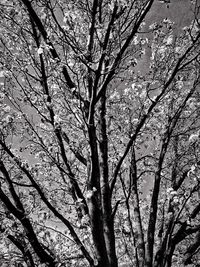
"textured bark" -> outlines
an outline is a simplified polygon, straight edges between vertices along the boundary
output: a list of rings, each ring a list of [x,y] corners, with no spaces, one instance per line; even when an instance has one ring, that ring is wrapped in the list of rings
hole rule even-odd
[[[98,266],[105,266],[105,267],[109,266],[104,236],[103,219],[103,215],[101,205],[101,198],[100,177],[100,173],[98,153],[97,143],[96,130],[92,119],[88,127],[90,147],[91,151],[91,164],[88,185],[88,189],[91,195],[88,198],[88,203],[92,234],[94,242],[95,252],[98,262]],[[90,118],[93,117],[91,113]]]
[[[101,164],[100,162],[101,170],[101,180],[102,202],[103,216],[104,230],[104,234],[109,263],[110,263],[110,266],[114,267],[118,267],[115,243],[114,223],[112,214],[111,197],[109,183],[108,157],[108,145],[106,123],[105,114],[106,116],[106,97],[107,96],[103,95],[100,101],[101,102],[100,111],[100,144]]]

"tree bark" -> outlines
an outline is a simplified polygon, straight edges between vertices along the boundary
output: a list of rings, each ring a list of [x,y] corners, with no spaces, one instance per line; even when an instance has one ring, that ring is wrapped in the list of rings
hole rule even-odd
[[[105,93],[100,100],[100,135],[100,139],[99,143],[101,159],[100,167],[101,169],[101,182],[102,204],[103,216],[104,230],[104,234],[109,263],[110,263],[110,266],[115,267],[119,266],[118,265],[115,243],[114,223],[114,219],[112,215],[111,197],[110,190],[109,181],[108,158],[108,146],[106,122],[105,116],[106,114],[106,98]]]
[[[91,226],[92,236],[93,236],[95,252],[98,263],[98,267],[105,267],[109,266],[108,258],[107,254],[105,241],[104,237],[103,216],[101,205],[101,194],[100,177],[100,173],[98,153],[97,142],[96,131],[93,119],[91,119],[88,127],[89,139],[91,154],[91,164],[89,178],[87,188],[88,186],[88,204]]]
[[[142,267],[144,266],[145,256],[145,252],[144,235],[142,227],[142,224],[140,211],[139,194],[138,196],[137,177],[137,170],[135,154],[134,146],[132,147],[131,158],[130,176],[131,180],[131,192],[134,204],[134,211],[133,209],[134,215],[134,225],[135,223],[134,232],[134,237],[136,250],[137,260],[138,261],[137,264],[138,267]]]

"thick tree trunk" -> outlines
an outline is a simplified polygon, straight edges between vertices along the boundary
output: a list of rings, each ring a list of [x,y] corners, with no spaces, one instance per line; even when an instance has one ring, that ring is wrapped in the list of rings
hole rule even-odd
[[[116,255],[115,242],[114,225],[112,220],[111,218],[109,223],[108,220],[105,224],[104,229],[104,233],[106,245],[108,257],[109,262],[110,266],[111,267],[117,267],[118,265],[117,257]]]
[[[91,228],[93,239],[95,252],[95,256],[97,260],[98,264],[97,266],[100,267],[109,267],[108,257],[107,254],[105,241],[104,236],[103,228],[102,213],[98,206],[98,202],[94,192],[94,195],[90,198],[88,206],[89,206],[89,210],[90,218]]]
[[[101,184],[102,204],[103,216],[104,230],[104,234],[108,256],[108,259],[111,267],[118,267],[118,263],[116,253],[115,242],[114,223],[112,213],[111,198],[109,182],[108,156],[108,149],[107,128],[105,116],[106,114],[106,99],[105,92],[100,100],[100,122],[99,120],[100,128],[100,138],[99,144],[101,160],[100,164],[101,176]]]
[[[101,196],[100,175],[100,171],[98,153],[97,144],[96,131],[93,119],[91,119],[89,123],[88,129],[90,146],[91,152],[91,167],[89,176],[88,187],[88,205],[91,225],[91,229],[94,243],[95,252],[98,263],[98,267],[109,267],[109,263],[108,259],[104,234],[103,219],[103,215],[101,205]]]

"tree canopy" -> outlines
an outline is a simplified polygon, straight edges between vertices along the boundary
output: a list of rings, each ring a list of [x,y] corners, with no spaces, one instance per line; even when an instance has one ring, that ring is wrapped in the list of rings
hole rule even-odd
[[[157,0],[67,0],[2,0],[0,4],[0,126],[0,260],[2,266],[55,267],[68,266],[115,267],[126,266],[149,267],[200,266],[200,204],[199,200],[200,180],[199,140],[200,84],[200,26],[199,13],[200,7],[198,1],[191,1],[191,24],[175,31],[175,24],[167,17],[148,25],[147,18]],[[159,1],[168,8],[171,1]]]

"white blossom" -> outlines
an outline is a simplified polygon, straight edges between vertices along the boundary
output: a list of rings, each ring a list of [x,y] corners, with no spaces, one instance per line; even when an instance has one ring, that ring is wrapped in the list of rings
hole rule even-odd
[[[41,47],[39,47],[37,53],[39,54],[37,55],[43,54],[43,48]]]
[[[55,123],[59,123],[58,124],[62,122],[62,120],[58,114],[54,116]]]
[[[167,39],[164,41],[166,41],[166,45],[171,45],[173,42],[173,36],[171,35],[169,35]]]
[[[174,190],[170,192],[171,197],[172,196],[177,195],[177,191]]]
[[[191,134],[188,141],[191,143],[196,142],[199,138],[199,131],[195,134]]]
[[[94,193],[92,190],[88,190],[86,196],[87,199],[91,199]]]
[[[170,187],[168,188],[167,189],[167,194],[169,194],[173,191],[175,190],[171,187]]]

